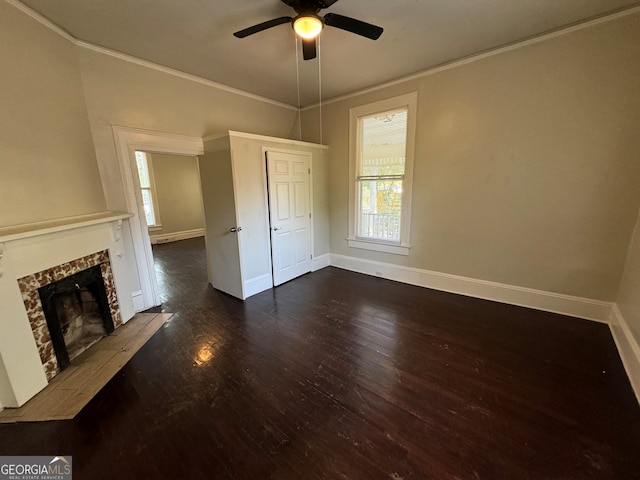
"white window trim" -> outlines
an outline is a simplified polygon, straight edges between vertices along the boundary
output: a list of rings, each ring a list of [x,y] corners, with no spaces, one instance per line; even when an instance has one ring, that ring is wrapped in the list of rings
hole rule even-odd
[[[349,118],[349,233],[347,240],[349,247],[402,255],[408,255],[411,246],[409,242],[410,232],[411,207],[416,124],[417,100],[417,91],[407,94],[356,107],[350,109]],[[358,126],[358,118],[405,107],[407,108],[407,131],[405,169],[405,174],[403,184],[400,242],[391,242],[366,238],[357,238],[356,233],[356,184],[358,153],[360,146],[360,134]]]
[[[151,198],[154,211],[155,224],[151,225],[146,226],[150,232],[156,232],[162,230],[162,224],[160,218],[160,212],[157,197],[157,191],[154,173],[152,154],[149,151],[137,150],[145,154],[150,184],[149,190],[151,194]],[[143,189],[138,180],[138,185],[140,185],[141,192]]]

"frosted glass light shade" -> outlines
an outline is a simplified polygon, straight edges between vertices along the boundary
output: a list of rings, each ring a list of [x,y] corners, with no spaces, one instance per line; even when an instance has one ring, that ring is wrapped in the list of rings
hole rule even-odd
[[[298,35],[303,38],[308,39],[312,39],[318,36],[324,26],[320,18],[313,16],[300,16],[294,20],[293,28]]]

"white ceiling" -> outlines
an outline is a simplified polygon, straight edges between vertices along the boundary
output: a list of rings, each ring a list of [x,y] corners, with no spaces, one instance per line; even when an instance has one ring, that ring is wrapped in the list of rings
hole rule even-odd
[[[385,30],[380,39],[374,41],[331,27],[326,27],[321,36],[320,59],[305,61],[299,58],[302,106],[318,102],[318,66],[322,67],[322,96],[324,100],[400,78],[457,59],[640,4],[630,0],[341,0],[320,13],[334,12],[382,26]],[[243,39],[234,38],[233,32],[276,17],[293,15],[293,11],[279,0],[22,0],[22,2],[78,39],[249,92],[297,106],[296,56],[293,30],[285,24]]]

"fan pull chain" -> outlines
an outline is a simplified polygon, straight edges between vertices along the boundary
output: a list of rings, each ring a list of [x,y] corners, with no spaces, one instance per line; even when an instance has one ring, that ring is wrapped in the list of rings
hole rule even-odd
[[[317,37],[318,61],[318,72],[319,104],[319,126],[320,144],[323,145],[323,132],[322,109],[322,74],[321,61],[322,57],[321,52],[321,36]]]
[[[317,40],[318,58],[318,72],[319,80],[318,78],[319,94],[319,135],[320,145],[324,145],[323,138],[323,131],[322,108],[322,68],[321,61],[322,57],[321,53],[320,36]],[[320,156],[322,164],[325,165],[325,149],[321,147],[320,152]]]
[[[296,68],[297,88],[297,114],[299,135],[299,140],[302,141],[301,113],[300,87],[299,59],[298,44],[298,39],[296,34],[294,32],[293,39],[294,37],[295,47]]]

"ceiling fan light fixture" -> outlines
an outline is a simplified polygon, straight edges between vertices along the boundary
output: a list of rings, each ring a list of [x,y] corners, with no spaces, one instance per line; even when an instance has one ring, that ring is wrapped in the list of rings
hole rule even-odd
[[[319,35],[323,28],[323,22],[319,17],[310,15],[301,15],[296,18],[293,23],[293,28],[297,35],[305,39],[314,39]]]

